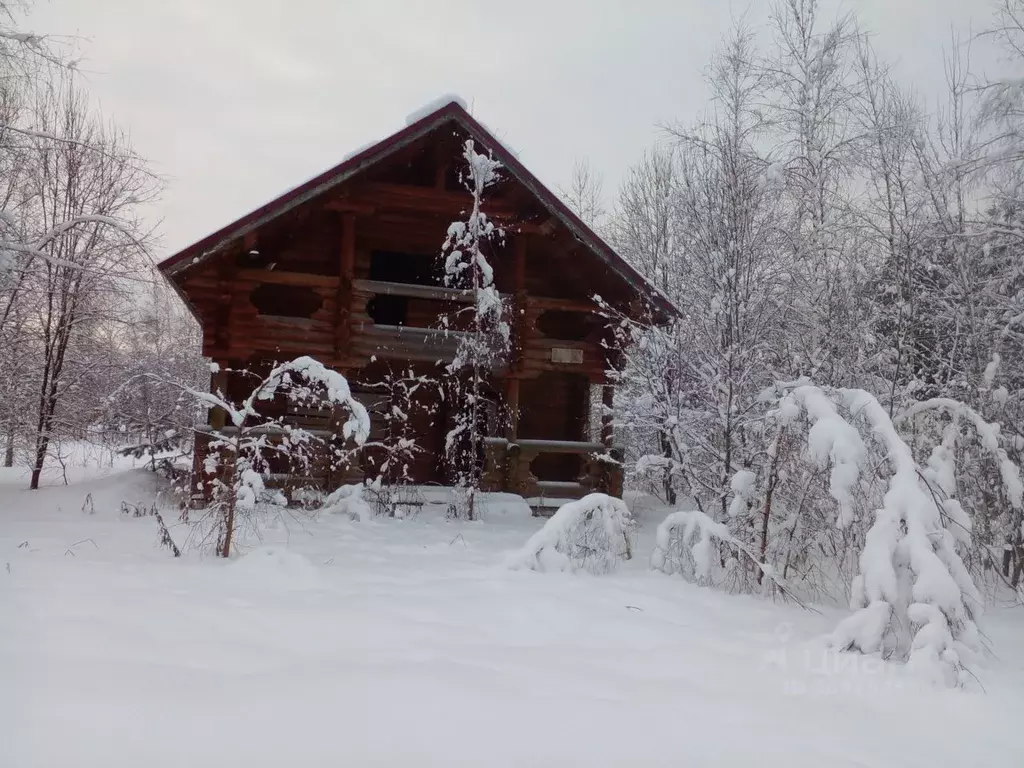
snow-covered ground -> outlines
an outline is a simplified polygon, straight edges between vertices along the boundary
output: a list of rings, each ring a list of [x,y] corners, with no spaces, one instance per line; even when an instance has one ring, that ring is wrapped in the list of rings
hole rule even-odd
[[[830,766],[947,766],[1020,764],[1018,728],[1024,718],[1024,616],[1019,608],[993,607],[981,623],[995,654],[980,672],[977,689],[952,691],[924,687],[895,666],[826,650],[822,638],[843,613],[830,607],[814,614],[792,606],[701,589],[646,569],[658,517],[642,515],[636,559],[611,576],[509,571],[503,561],[542,524],[509,508],[480,523],[451,523],[430,509],[413,519],[355,523],[341,516],[290,519],[248,546],[231,563],[189,554],[177,561],[156,546],[156,523],[119,514],[121,501],[151,503],[155,487],[151,475],[116,461],[102,471],[68,470],[71,483],[27,492],[22,471],[0,469],[0,766],[384,766]]]

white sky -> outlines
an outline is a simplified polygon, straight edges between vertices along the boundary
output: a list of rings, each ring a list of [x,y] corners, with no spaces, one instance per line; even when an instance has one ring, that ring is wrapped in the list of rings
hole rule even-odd
[[[611,194],[626,168],[660,135],[657,125],[692,118],[703,110],[708,98],[700,75],[734,15],[744,13],[755,25],[767,16],[769,0],[531,0],[290,0],[39,0],[25,26],[36,32],[80,35],[90,87],[106,113],[129,131],[137,149],[168,182],[153,218],[163,219],[161,259],[341,160],[349,151],[401,128],[406,114],[443,93],[454,92],[550,186],[568,183],[574,158],[585,156],[604,176]],[[977,32],[988,23],[988,0],[845,0],[842,5],[876,33],[876,47],[921,94],[936,94],[943,84],[941,47],[949,44],[952,29]],[[992,52],[976,49],[974,58],[991,68]]]

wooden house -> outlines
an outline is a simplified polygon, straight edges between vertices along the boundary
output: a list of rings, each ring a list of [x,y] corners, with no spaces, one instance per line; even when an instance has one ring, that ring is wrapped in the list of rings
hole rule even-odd
[[[503,229],[504,237],[487,245],[497,288],[510,304],[513,350],[487,383],[495,404],[487,438],[485,489],[517,492],[527,497],[577,497],[595,488],[621,494],[621,465],[615,462],[608,418],[590,417],[613,402],[606,371],[616,363],[614,343],[594,300],[595,295],[623,311],[666,317],[675,311],[667,300],[600,239],[455,100],[410,123],[407,127],[163,261],[160,267],[202,324],[204,353],[221,367],[211,385],[241,399],[248,385],[238,370],[262,371],[275,362],[307,354],[343,373],[374,415],[389,407],[382,382],[395,370],[442,378],[454,352],[456,331],[441,332],[438,320],[467,299],[464,293],[442,287],[439,254],[451,221],[464,218],[473,201],[461,183],[462,149],[467,138],[502,162],[501,179],[487,190],[482,209]],[[434,400],[410,411],[419,450],[409,469],[416,483],[447,483],[442,444],[456,404],[423,387],[416,396]],[[372,471],[372,450],[357,463],[337,468],[326,461],[306,478],[330,487]],[[324,414],[294,412],[287,417],[332,437],[332,421]],[[214,409],[210,427],[222,428],[224,415]],[[380,433],[384,421],[376,419],[372,428]]]

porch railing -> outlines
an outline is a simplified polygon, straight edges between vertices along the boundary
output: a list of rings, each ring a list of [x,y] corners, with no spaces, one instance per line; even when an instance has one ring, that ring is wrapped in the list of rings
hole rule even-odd
[[[622,450],[616,446],[610,447],[598,442],[534,439],[520,439],[513,441],[503,438],[485,438],[485,457],[484,486],[486,490],[511,492],[527,497],[579,498],[591,492],[601,492],[621,497],[623,487]],[[582,468],[578,477],[553,480],[540,480],[532,470],[531,465],[535,459],[544,454],[566,454],[582,456]]]

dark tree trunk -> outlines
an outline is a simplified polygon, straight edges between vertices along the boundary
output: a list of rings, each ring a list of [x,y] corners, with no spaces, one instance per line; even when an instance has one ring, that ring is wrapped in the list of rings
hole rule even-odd
[[[13,467],[14,459],[15,428],[13,421],[9,425],[6,439],[6,443],[4,455],[3,466],[8,468]]]

